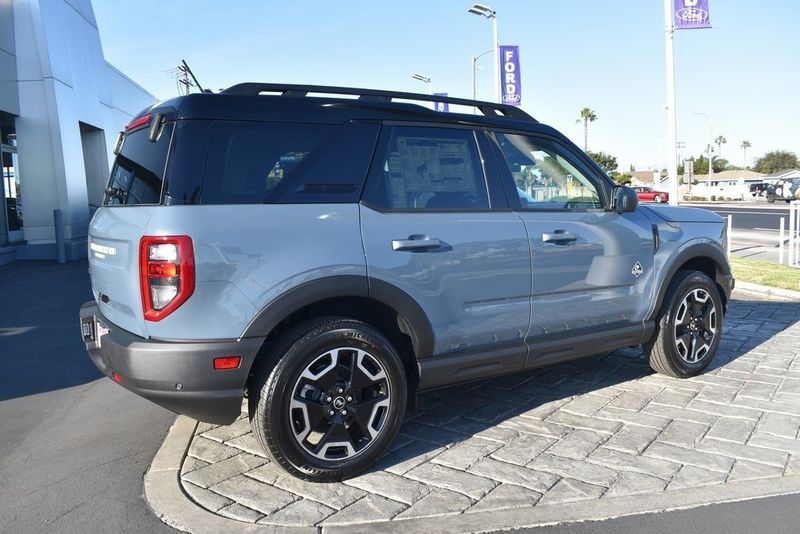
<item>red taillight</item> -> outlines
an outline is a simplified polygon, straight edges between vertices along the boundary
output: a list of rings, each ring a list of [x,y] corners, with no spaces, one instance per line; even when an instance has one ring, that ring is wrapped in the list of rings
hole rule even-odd
[[[127,132],[146,125],[150,122],[151,118],[151,114],[146,114],[132,121],[125,127],[125,131]]]
[[[213,360],[213,368],[216,370],[225,370],[236,369],[239,367],[241,360],[241,356],[227,356],[223,357],[215,357]]]
[[[159,321],[171,313],[185,302],[193,293],[195,282],[194,254],[191,238],[187,236],[144,236],[140,242],[139,260],[140,286],[145,321]]]
[[[122,377],[116,372],[112,371],[112,379],[117,383],[121,385],[123,381]]]

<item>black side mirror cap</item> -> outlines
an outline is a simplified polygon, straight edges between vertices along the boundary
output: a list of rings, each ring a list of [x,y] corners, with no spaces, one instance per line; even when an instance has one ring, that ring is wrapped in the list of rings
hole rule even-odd
[[[635,190],[629,187],[620,185],[614,187],[613,192],[613,204],[612,209],[618,213],[626,213],[635,211],[638,206],[638,196]]]

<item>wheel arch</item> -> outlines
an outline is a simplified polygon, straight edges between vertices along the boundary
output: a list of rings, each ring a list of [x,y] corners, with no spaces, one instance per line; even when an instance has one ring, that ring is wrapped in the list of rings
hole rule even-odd
[[[658,289],[656,301],[648,319],[655,319],[661,309],[667,291],[677,273],[682,270],[693,270],[702,272],[711,278],[717,286],[723,301],[723,313],[726,313],[730,290],[726,286],[725,280],[731,278],[731,269],[724,252],[721,247],[710,243],[696,243],[687,247],[677,254],[672,260],[661,285]]]
[[[434,344],[432,327],[426,315],[418,303],[404,291],[388,283],[363,276],[345,275],[327,277],[304,283],[287,291],[263,308],[254,318],[242,334],[243,338],[264,337],[265,341],[251,368],[250,376],[259,365],[270,365],[274,360],[268,349],[278,337],[300,321],[327,316],[344,316],[364,322],[378,329],[391,341],[403,359],[410,388],[416,389],[419,377],[417,360],[431,356]]]

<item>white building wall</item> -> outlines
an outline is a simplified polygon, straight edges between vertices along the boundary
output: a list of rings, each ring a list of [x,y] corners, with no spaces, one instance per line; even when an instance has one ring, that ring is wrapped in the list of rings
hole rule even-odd
[[[111,151],[116,135],[133,116],[154,102],[155,98],[104,60],[100,39],[90,0],[13,0],[14,27],[19,95],[19,116],[16,120],[17,141],[22,192],[25,241],[31,246],[46,245],[38,250],[28,250],[30,257],[53,257],[55,236],[52,210],[61,209],[64,215],[65,237],[69,244],[67,256],[80,257],[85,255],[85,242],[89,216],[89,200],[98,198],[98,191],[87,191],[86,169],[80,122],[102,131],[108,168],[113,158]],[[97,180],[93,179],[92,188],[97,187]]]

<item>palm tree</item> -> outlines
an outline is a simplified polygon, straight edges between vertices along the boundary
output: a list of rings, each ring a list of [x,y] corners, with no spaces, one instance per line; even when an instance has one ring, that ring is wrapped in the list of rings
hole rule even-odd
[[[580,119],[576,120],[576,124],[577,123],[583,122],[584,126],[584,151],[588,151],[588,124],[597,120],[597,116],[595,112],[589,108],[584,108],[580,110]]]
[[[747,140],[743,140],[740,145],[740,148],[744,149],[743,150],[743,167],[747,168],[746,167],[746,153],[747,149],[751,147],[751,143]]]
[[[718,145],[718,152],[720,160],[722,158],[721,145],[727,143],[727,139],[724,136],[720,135],[715,138],[714,142]]]

